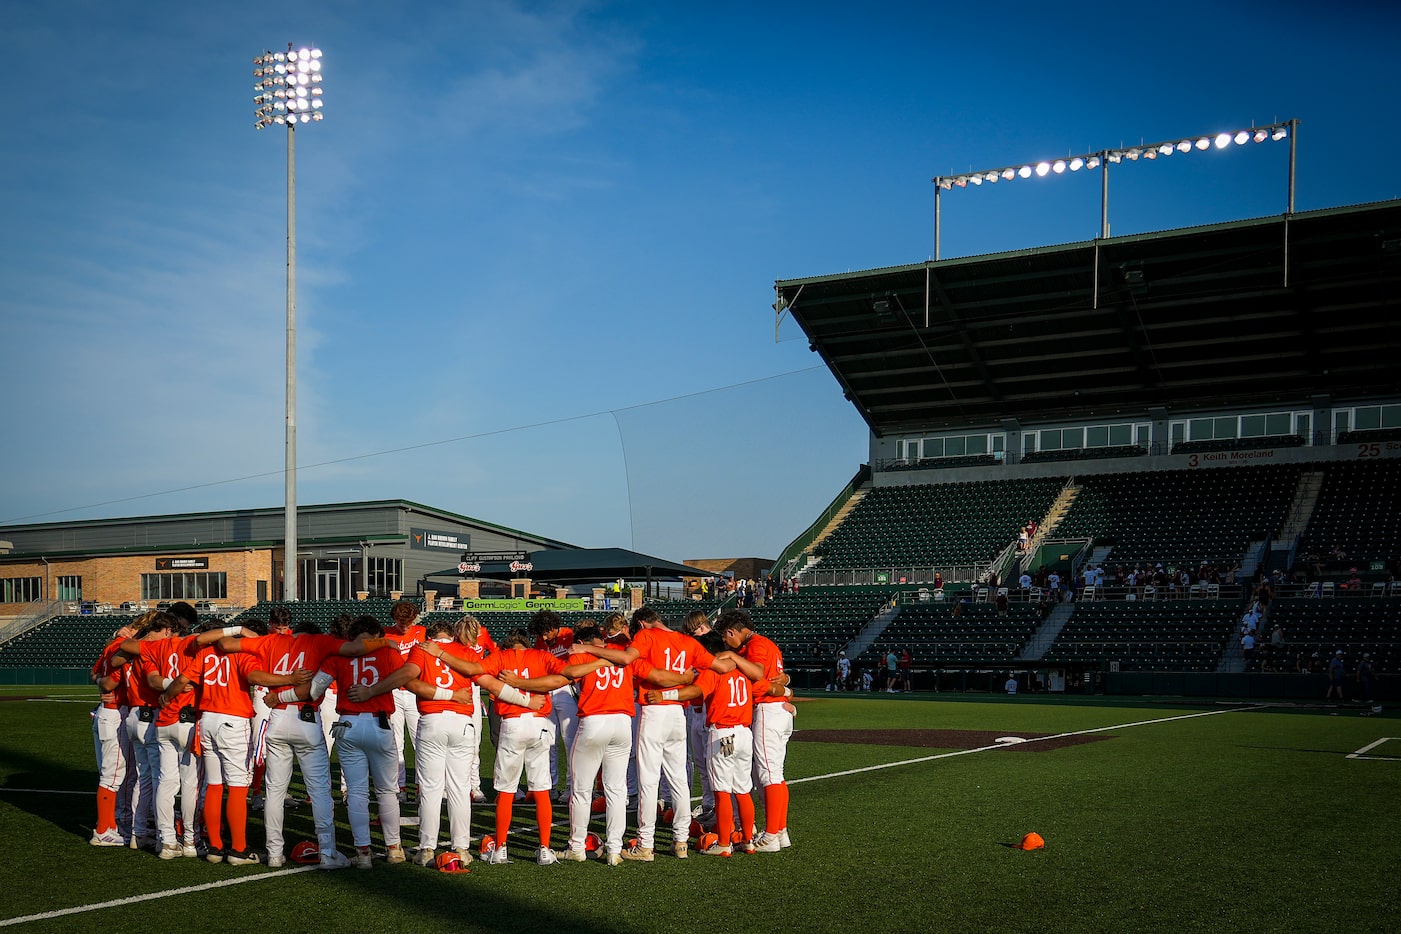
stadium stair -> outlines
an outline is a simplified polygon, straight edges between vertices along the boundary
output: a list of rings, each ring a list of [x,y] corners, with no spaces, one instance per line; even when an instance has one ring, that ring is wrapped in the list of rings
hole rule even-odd
[[[1068,479],[1055,500],[1040,521],[1035,535],[1030,540],[1026,549],[1026,555],[1034,555],[1036,551],[1051,535],[1070,509],[1080,488],[1073,477]]]
[[[1253,580],[1259,567],[1268,554],[1268,540],[1261,539],[1249,541],[1240,564],[1240,572],[1238,576],[1243,580]]]
[[[1216,669],[1218,673],[1240,673],[1245,671],[1246,664],[1243,653],[1241,642],[1242,635],[1237,631],[1229,641],[1227,647],[1223,652]]]
[[[848,659],[856,659],[874,643],[894,620],[899,617],[901,608],[898,603],[894,603],[876,616],[845,646],[844,650]]]
[[[1033,661],[1041,659],[1046,653],[1074,612],[1076,604],[1072,602],[1064,602],[1053,607],[1048,615],[1031,639],[1023,648],[1018,657],[1020,661]]]

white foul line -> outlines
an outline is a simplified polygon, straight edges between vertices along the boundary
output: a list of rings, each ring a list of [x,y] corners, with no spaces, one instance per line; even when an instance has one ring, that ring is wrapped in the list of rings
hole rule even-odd
[[[243,883],[283,877],[317,868],[313,866],[304,866],[159,892],[9,919],[0,920],[0,926],[7,926],[86,912]],[[803,783],[955,757],[980,752],[1007,748],[1021,744],[994,744],[985,746],[814,776],[787,780],[788,785]],[[1026,743],[1050,740],[1234,712],[1262,709],[1270,705],[1254,705],[1247,707],[1202,712],[1063,733],[1026,739]],[[11,789],[17,791],[23,791],[28,789]]]
[[[7,926],[125,905],[172,896],[193,893],[212,889],[285,876],[315,870],[318,866],[300,866],[295,868],[280,870],[237,878],[117,899],[101,903],[68,908],[8,919],[0,920],[0,926]]]
[[[1364,754],[1386,742],[1397,739],[1392,737],[1383,737],[1347,755],[1346,758],[1351,759],[1379,760],[1394,761],[1398,758],[1391,756],[1369,756]]]
[[[989,745],[842,771],[828,774],[786,780],[789,785],[851,775],[938,760],[987,751],[1018,747],[1028,743],[1052,740],[1155,724],[1249,710],[1263,709],[1269,705],[1253,705],[1246,707],[1201,712],[1103,727],[1030,738],[1023,743],[996,743]]]

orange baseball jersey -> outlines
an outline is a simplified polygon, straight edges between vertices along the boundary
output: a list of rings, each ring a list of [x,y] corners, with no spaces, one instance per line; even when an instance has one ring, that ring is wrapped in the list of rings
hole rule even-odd
[[[320,670],[333,676],[339,689],[337,693],[336,708],[338,713],[344,716],[366,713],[378,713],[393,714],[395,707],[393,692],[386,692],[362,702],[351,701],[347,692],[348,688],[356,684],[373,686],[404,664],[404,660],[396,646],[385,646],[359,658],[349,658],[334,654],[327,657],[322,664]]]
[[[561,674],[565,666],[563,662],[547,652],[535,649],[507,648],[481,661],[485,674],[497,676],[504,671],[513,671],[522,678],[539,677],[548,674]],[[511,718],[530,713],[547,717],[551,711],[550,695],[544,694],[544,705],[539,711],[532,711],[528,708],[504,702],[498,698],[495,703],[496,712],[503,718]]]
[[[120,669],[124,689],[130,706],[158,707],[161,692],[150,687],[146,678],[146,667],[138,657]]]
[[[578,681],[579,691],[577,707],[580,717],[605,714],[625,714],[632,717],[636,712],[634,690],[635,682],[645,679],[654,667],[640,657],[624,667],[606,666],[590,673]],[[569,665],[581,664],[596,660],[596,656],[584,653],[569,656]]]
[[[488,630],[483,625],[479,630],[478,638],[475,646],[479,653],[479,657],[484,657],[499,650]]]
[[[298,670],[318,671],[327,657],[337,652],[343,641],[333,635],[309,634],[278,634],[240,639],[241,651],[248,653],[258,660],[258,670],[277,675],[286,675]]]
[[[642,629],[632,639],[631,646],[638,650],[639,658],[647,661],[651,667],[679,673],[691,667],[708,669],[714,660],[713,655],[706,650],[692,637],[676,631],[657,629]],[[638,685],[637,703],[646,704],[645,692],[661,687],[642,679]],[[663,704],[678,704],[678,701],[662,701]]]
[[[569,650],[575,641],[574,632],[572,628],[565,627],[558,630],[554,638],[547,641],[542,638],[537,637],[534,647],[535,649],[548,652],[558,658],[566,658],[569,654]]]
[[[420,672],[418,679],[433,687],[454,691],[471,688],[472,679],[451,669],[439,659],[432,656],[416,645],[409,654],[406,664],[416,665]],[[431,714],[443,712],[453,712],[470,716],[475,711],[470,700],[465,703],[432,700],[417,697],[417,708],[420,714]],[[443,652],[472,661],[480,660],[479,651],[476,646],[467,646],[455,641],[444,642],[440,641],[436,643]]]
[[[384,630],[384,638],[396,643],[401,659],[406,659],[414,646],[420,642],[426,640],[426,628],[421,625],[412,625],[403,631],[397,627],[388,628]]]
[[[91,673],[95,683],[99,679],[117,676],[117,685],[111,693],[113,700],[109,701],[103,701],[103,706],[110,709],[116,709],[128,703],[126,685],[126,679],[120,676],[120,669],[113,666],[113,657],[119,649],[124,640],[116,639],[107,645],[93,667]]]
[[[741,648],[739,654],[747,660],[762,666],[764,679],[771,682],[778,679],[784,670],[782,653],[773,641],[754,632]],[[762,694],[756,697],[756,703],[784,703],[785,697]]]
[[[211,645],[202,648],[186,662],[182,672],[196,687],[195,703],[201,712],[219,713],[252,719],[254,712],[250,692],[251,686],[248,680],[248,673],[259,669],[258,660],[252,655],[241,653],[222,653]]]
[[[172,637],[142,642],[139,664],[145,671],[140,675],[145,681],[145,672],[155,672],[160,679],[173,679],[178,678],[194,650],[194,635],[180,637]],[[155,721],[157,726],[167,726],[177,723],[181,710],[195,702],[194,691],[186,691],[177,696],[158,713]]]
[[[694,683],[701,690],[705,698],[706,721],[710,726],[721,727],[751,726],[753,718],[753,703],[771,687],[769,681],[752,682],[737,669],[718,675],[710,670],[700,671]]]

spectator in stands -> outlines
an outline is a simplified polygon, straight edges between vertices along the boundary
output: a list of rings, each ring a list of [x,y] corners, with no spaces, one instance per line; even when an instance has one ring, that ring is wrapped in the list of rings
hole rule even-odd
[[[1022,591],[1029,591],[1032,585],[1032,579],[1030,575],[1027,571],[1023,571],[1018,580],[1019,586]]]
[[[998,592],[995,601],[996,607],[996,611],[999,616],[1004,616],[1008,615],[1009,609],[1009,599],[1007,593]]]
[[[1356,669],[1355,676],[1359,689],[1360,695],[1358,699],[1361,703],[1372,704],[1374,696],[1374,669],[1370,653],[1364,653]]]
[[[1262,618],[1268,615],[1270,605],[1273,595],[1273,588],[1268,580],[1262,572],[1260,583],[1256,591],[1255,596],[1256,601],[1259,605]]]
[[[936,571],[934,577],[934,590],[942,590],[944,586],[944,581],[941,573]]]
[[[1332,699],[1335,691],[1338,701],[1344,701],[1343,686],[1346,668],[1343,649],[1338,649],[1328,664],[1329,685],[1325,700]]]
[[[1254,629],[1252,628],[1241,637],[1241,643],[1242,655],[1245,661],[1246,670],[1250,670],[1254,655],[1255,643]]]
[[[1286,643],[1283,628],[1277,623],[1273,628],[1271,634],[1270,643],[1274,650],[1279,651],[1285,649]]]

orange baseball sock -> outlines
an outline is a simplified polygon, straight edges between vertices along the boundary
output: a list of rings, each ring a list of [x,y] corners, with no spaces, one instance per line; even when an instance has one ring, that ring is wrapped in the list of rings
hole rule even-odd
[[[542,847],[549,848],[552,826],[552,805],[548,791],[535,791],[530,793],[535,802],[540,844]]]
[[[787,828],[788,818],[789,792],[786,782],[770,786],[778,791],[777,805],[775,818],[778,830],[783,830]]]
[[[236,851],[244,853],[247,849],[246,831],[247,817],[247,802],[249,791],[248,786],[230,786],[226,811],[227,816],[231,848]]]
[[[776,784],[764,786],[765,826],[765,832],[773,834],[784,828],[780,822],[782,805],[780,800],[783,786]]]
[[[738,799],[742,838],[744,842],[751,842],[752,838],[755,815],[755,806],[750,793],[736,795]]]
[[[96,833],[102,833],[116,828],[115,809],[117,792],[99,786],[97,790],[97,820]]]
[[[224,785],[208,784],[203,804],[204,823],[211,849],[216,850],[222,850],[224,845],[221,834],[221,830],[223,810],[223,797]]]
[[[729,846],[734,828],[734,810],[731,795],[725,792],[715,792],[716,831],[721,846]]]
[[[497,794],[496,813],[496,843],[498,847],[505,847],[512,815],[514,796],[513,792],[501,792]]]

